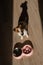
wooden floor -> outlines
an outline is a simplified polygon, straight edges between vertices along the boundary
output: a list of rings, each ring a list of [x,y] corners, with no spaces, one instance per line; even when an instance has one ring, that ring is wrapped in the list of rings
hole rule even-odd
[[[30,57],[23,57],[22,59],[18,60],[15,59],[13,55],[12,54],[13,58],[13,59],[12,63],[13,61],[12,65],[43,65],[43,47],[42,34],[41,22],[39,12],[38,4],[38,0],[27,0],[28,4],[28,8],[29,22],[28,28],[29,32],[29,38],[28,39],[32,41],[34,47],[34,51],[32,56]],[[13,28],[17,26],[18,20],[22,10],[20,7],[21,3],[22,3],[26,0],[13,0]],[[13,48],[15,43],[20,41],[20,42],[24,42],[22,41],[27,40],[27,38],[25,38],[25,39],[21,41],[20,38],[17,34],[13,32]]]

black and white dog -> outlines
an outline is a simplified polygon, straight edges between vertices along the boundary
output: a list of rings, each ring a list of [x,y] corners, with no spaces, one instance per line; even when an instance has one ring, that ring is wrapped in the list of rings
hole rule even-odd
[[[27,6],[27,1],[23,2],[25,3],[22,3],[20,7],[22,7],[22,11],[18,21],[18,25],[15,29],[14,27],[14,31],[18,33],[18,34],[21,38],[22,40],[24,35],[25,36],[28,38],[28,19]]]

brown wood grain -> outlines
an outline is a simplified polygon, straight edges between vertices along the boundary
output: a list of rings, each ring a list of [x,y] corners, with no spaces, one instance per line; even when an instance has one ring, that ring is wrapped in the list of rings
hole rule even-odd
[[[18,60],[15,59],[13,55],[12,54],[13,58],[13,62],[12,60],[13,64],[14,65],[43,65],[43,47],[42,34],[41,22],[39,12],[38,4],[38,0],[27,0],[28,4],[28,8],[29,22],[28,28],[29,32],[29,38],[28,39],[32,41],[34,47],[34,51],[32,56],[30,57],[23,57],[22,59]],[[20,7],[20,4],[26,0],[13,0],[13,29],[16,25],[17,27],[18,20],[22,10]],[[13,30],[13,48],[15,43],[20,41],[21,42],[25,41],[26,39],[27,41],[27,38],[23,38],[25,39],[21,41],[19,36],[15,33],[14,32]]]

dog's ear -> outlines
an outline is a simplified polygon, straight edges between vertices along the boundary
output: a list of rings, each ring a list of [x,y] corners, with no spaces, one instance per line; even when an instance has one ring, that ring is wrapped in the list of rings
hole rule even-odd
[[[17,27],[13,29],[15,32],[19,32],[19,31],[18,27]]]
[[[18,26],[14,28],[13,31],[16,31],[18,27]]]

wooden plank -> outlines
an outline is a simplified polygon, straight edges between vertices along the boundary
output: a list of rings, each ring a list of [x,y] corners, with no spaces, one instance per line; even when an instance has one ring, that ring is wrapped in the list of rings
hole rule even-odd
[[[23,59],[17,60],[16,60],[13,55],[13,65],[43,65],[43,46],[42,37],[42,33],[41,22],[39,12],[38,4],[38,0],[27,0],[28,4],[28,8],[29,20],[28,31],[29,29],[29,38],[28,39],[32,41],[34,48],[34,52],[32,56],[27,58],[23,57]],[[16,25],[17,26],[18,21],[20,14],[22,10],[20,7],[21,3],[22,3],[26,0],[13,0],[13,29]],[[22,41],[27,40],[25,37],[25,39],[21,41],[20,39],[17,34],[13,32],[13,48],[15,43],[20,41],[20,42],[24,42]]]

